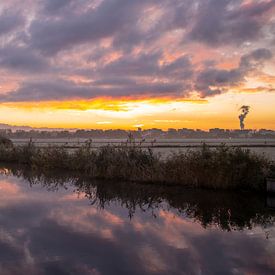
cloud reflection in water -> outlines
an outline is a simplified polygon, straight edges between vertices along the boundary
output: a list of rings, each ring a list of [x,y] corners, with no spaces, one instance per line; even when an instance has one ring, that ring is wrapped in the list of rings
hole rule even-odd
[[[63,174],[34,175],[29,171],[7,170],[0,180],[1,199],[0,208],[0,253],[1,257],[0,274],[149,274],[241,274],[245,273],[262,274],[274,274],[275,268],[275,234],[274,221],[275,213],[265,207],[263,198],[249,193],[243,194],[203,191],[181,190],[175,187],[168,188],[143,185],[103,182],[88,182],[79,178],[75,179]]]

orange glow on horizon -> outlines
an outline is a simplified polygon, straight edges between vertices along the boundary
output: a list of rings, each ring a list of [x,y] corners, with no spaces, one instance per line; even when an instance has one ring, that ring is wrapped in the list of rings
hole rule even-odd
[[[275,93],[271,92],[261,92],[259,87],[254,89],[244,88],[242,92],[233,90],[229,93],[205,99],[196,98],[192,99],[162,97],[164,98],[131,98],[127,97],[121,98],[102,97],[89,100],[56,101],[38,102],[12,102],[0,104],[0,113],[1,119],[0,123],[23,126],[58,128],[105,129],[123,129],[127,130],[141,127],[144,129],[156,128],[163,129],[174,128],[178,129],[182,128],[199,129],[207,130],[211,128],[239,129],[238,115],[240,106],[246,104],[251,106],[251,111],[246,121],[247,128],[254,129],[266,128],[271,129],[275,129],[275,112],[272,102],[275,102]]]
[[[122,98],[114,99],[110,97],[103,97],[90,100],[81,100],[59,101],[51,101],[29,102],[13,102],[1,103],[1,105],[6,107],[28,109],[26,110],[35,109],[42,109],[65,110],[83,110],[81,111],[90,110],[102,110],[120,112],[124,112],[129,110],[129,106],[133,104],[149,104],[158,105],[165,104],[173,102],[189,103],[198,104],[206,104],[208,101],[205,99],[193,99],[185,98],[181,99],[165,97],[161,98],[145,98],[147,97],[131,98],[124,97]]]

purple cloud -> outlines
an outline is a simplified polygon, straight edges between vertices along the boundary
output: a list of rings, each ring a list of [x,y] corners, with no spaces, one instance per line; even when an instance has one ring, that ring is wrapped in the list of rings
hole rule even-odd
[[[272,16],[275,6],[275,0],[251,1],[247,4],[242,0],[101,0],[62,0],[28,1],[28,9],[18,0],[0,4],[0,34],[2,41],[0,48],[0,71],[15,77],[18,88],[2,96],[2,101],[20,101],[59,100],[75,98],[92,98],[100,96],[139,96],[137,95],[188,97],[193,91],[202,97],[206,97],[227,92],[231,88],[245,83],[247,77],[253,72],[261,70],[265,63],[271,61],[274,50],[274,20]],[[229,61],[233,58],[238,58],[239,62],[233,69],[222,68],[221,64]]]
[[[5,10],[0,13],[0,36],[7,34],[15,30],[24,24],[25,21],[23,15],[20,14],[11,10]]]
[[[275,7],[275,1],[256,1],[246,5],[239,5],[244,1],[222,0],[207,0],[199,2],[198,12],[195,20],[195,24],[188,35],[189,39],[210,45],[216,45],[239,44],[243,42],[258,39],[263,36],[263,29],[268,23],[273,11]]]

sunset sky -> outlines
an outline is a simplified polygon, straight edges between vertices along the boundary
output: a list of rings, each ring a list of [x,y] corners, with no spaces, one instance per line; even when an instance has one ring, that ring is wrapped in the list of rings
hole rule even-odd
[[[246,120],[246,128],[264,128],[275,129],[275,0],[23,0],[0,1],[0,123],[41,127],[93,128],[104,129],[114,128],[133,129],[137,127],[148,128],[199,128],[206,129],[218,127],[234,129],[239,127],[239,110],[242,105],[251,105],[251,110]]]

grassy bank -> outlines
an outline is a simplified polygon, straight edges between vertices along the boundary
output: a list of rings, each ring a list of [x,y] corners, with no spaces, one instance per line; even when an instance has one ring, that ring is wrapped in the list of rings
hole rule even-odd
[[[59,169],[74,171],[90,178],[111,179],[130,181],[171,184],[197,188],[230,189],[246,189],[263,190],[265,187],[265,178],[274,171],[274,164],[263,156],[257,155],[246,149],[228,147],[224,146],[215,149],[210,148],[205,145],[198,150],[191,150],[184,153],[175,153],[166,159],[162,159],[150,149],[142,149],[139,144],[132,142],[116,147],[108,146],[102,147],[96,150],[91,149],[90,143],[74,151],[69,151],[64,148],[37,148],[31,142],[26,146],[8,146],[5,144],[0,145],[0,161],[13,163],[24,164],[40,170]]]

